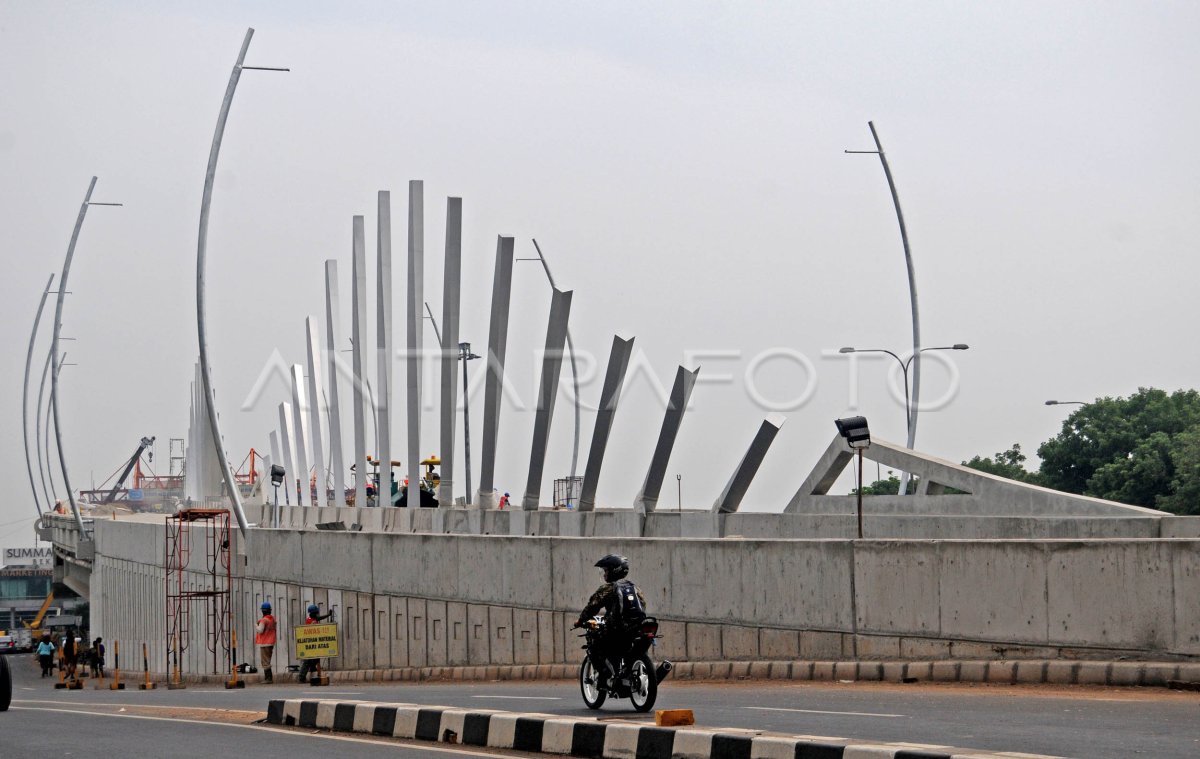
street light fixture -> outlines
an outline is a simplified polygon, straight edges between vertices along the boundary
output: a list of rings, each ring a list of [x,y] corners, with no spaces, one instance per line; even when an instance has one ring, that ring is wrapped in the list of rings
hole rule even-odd
[[[464,427],[464,446],[466,489],[466,504],[470,505],[472,497],[470,444],[469,433],[469,403],[467,361],[482,357],[471,352],[470,342],[460,342],[459,346],[462,365],[463,385]]]
[[[1086,405],[1086,402],[1080,401],[1070,401],[1046,400],[1044,404],[1048,406],[1061,405]]]
[[[839,349],[840,354],[858,353],[884,353],[896,360],[900,366],[903,374],[905,394],[906,426],[908,433],[907,445],[911,450],[915,445],[915,421],[919,410],[910,402],[909,369],[913,359],[921,353],[935,351],[953,350],[957,351],[968,350],[969,346],[963,342],[947,346],[936,346],[923,348],[904,359],[891,350],[878,348],[860,349],[848,346]],[[910,473],[904,472],[901,481],[899,494],[905,496]]]
[[[870,435],[867,420],[862,416],[834,420],[836,427],[851,449],[857,451],[858,459],[857,516],[858,538],[863,539],[863,520],[862,499],[863,477],[863,451],[870,446]]]

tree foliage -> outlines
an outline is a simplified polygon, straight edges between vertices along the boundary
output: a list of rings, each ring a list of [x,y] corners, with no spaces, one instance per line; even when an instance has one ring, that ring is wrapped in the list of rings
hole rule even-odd
[[[1027,459],[1026,455],[1022,452],[1019,443],[1014,443],[1008,450],[998,452],[992,457],[985,457],[975,456],[971,460],[963,462],[964,466],[995,475],[1032,484],[1041,484],[1039,474],[1030,471],[1025,468],[1024,463]]]
[[[1080,407],[1065,420],[1060,434],[1040,445],[1037,453],[1041,459],[1040,484],[1060,490],[1184,514],[1200,514],[1200,393],[1190,389],[1171,393],[1151,388],[1142,388],[1128,398],[1103,398]]]

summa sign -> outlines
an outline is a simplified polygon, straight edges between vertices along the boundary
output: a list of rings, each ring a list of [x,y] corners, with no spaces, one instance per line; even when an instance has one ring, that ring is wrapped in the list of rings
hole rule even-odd
[[[53,563],[52,549],[48,547],[42,548],[6,548],[3,552],[3,560],[0,564],[7,567],[51,567]]]

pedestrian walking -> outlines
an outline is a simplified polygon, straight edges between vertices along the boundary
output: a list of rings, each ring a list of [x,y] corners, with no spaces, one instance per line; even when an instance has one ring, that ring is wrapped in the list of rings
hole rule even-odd
[[[75,631],[73,627],[69,627],[62,643],[62,659],[61,666],[65,677],[69,680],[74,679],[76,675],[76,669],[79,650]]]
[[[264,683],[273,683],[273,677],[272,667],[273,651],[277,640],[276,623],[270,602],[264,601],[260,608],[262,615],[256,626],[255,642],[260,652],[260,663],[264,673]]]
[[[55,649],[49,632],[44,632],[36,651],[37,657],[42,670],[41,677],[47,677],[52,676]]]
[[[97,637],[93,643],[91,664],[93,677],[104,677],[105,656],[106,650],[101,637]]]

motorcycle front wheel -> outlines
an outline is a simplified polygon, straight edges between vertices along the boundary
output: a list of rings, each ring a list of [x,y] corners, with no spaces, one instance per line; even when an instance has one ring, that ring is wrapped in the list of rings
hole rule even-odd
[[[8,711],[11,702],[12,686],[11,677],[6,657],[0,656],[0,711]]]
[[[581,692],[585,705],[590,709],[599,709],[606,700],[607,694],[600,683],[600,676],[595,670],[590,659],[585,657],[581,666],[579,675]]]
[[[634,660],[630,668],[630,676],[631,688],[630,699],[636,711],[641,712],[647,712],[652,708],[656,700],[658,683],[654,672],[654,668],[648,656],[643,655]]]

